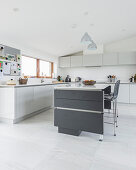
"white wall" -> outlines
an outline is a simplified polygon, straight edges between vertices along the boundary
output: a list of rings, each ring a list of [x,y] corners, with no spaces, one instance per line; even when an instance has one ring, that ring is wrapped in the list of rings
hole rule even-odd
[[[118,79],[122,80],[123,81],[129,81],[129,79],[132,75],[136,74],[136,66],[105,66],[103,67],[87,67],[71,68],[59,68],[58,70],[58,74],[64,77],[62,78],[64,78],[68,75],[70,75],[73,81],[74,79],[75,81],[75,77],[80,77],[87,80],[90,79],[100,81],[106,81],[108,75],[116,75]]]
[[[126,39],[111,43],[104,46],[104,52],[119,52],[123,51],[121,52],[128,51],[136,51],[136,36]]]

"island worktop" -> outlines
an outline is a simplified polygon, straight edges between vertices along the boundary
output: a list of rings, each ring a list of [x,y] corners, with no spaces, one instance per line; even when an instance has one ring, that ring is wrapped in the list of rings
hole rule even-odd
[[[57,90],[77,90],[92,91],[101,91],[110,86],[107,84],[102,85],[104,84],[96,84],[91,86],[91,85],[76,84],[67,84],[69,85],[65,85],[61,86],[61,85],[54,88]]]

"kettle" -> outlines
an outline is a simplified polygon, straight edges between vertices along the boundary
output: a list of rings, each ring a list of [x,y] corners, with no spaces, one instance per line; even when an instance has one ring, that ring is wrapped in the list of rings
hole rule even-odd
[[[66,79],[65,77],[65,82],[71,82],[71,79],[69,75],[67,75]]]

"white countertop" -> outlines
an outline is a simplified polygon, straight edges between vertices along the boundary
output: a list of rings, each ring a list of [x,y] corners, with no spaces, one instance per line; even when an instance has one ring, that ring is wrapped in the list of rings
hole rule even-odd
[[[57,85],[61,84],[61,85],[65,84],[69,84],[67,82],[59,83],[50,83],[46,82],[44,83],[30,84],[25,84],[19,85],[21,84],[14,85],[10,85],[4,84],[6,85],[0,85],[0,88],[15,88],[26,87],[35,86],[39,86],[52,85]]]
[[[60,85],[58,84],[62,85],[67,84],[77,85],[80,83],[76,82],[65,82],[61,83],[63,82],[59,83],[60,82],[56,83],[45,82],[43,83],[29,84],[19,85],[21,84],[13,85],[0,84],[0,88],[16,88],[23,87],[38,86],[53,85]],[[116,84],[112,82],[97,81],[96,84],[97,85],[108,85],[106,84],[110,85],[111,84]],[[124,84],[135,84],[136,86],[136,83],[128,82],[127,81],[125,82],[122,81],[119,83]],[[85,88],[87,88],[86,85]]]
[[[96,84],[115,84],[115,82],[107,82],[97,81]],[[128,81],[124,82],[126,81],[121,81],[120,84],[136,84],[135,82],[130,82]]]
[[[104,85],[98,84],[96,84],[92,86],[88,85],[87,87],[87,85],[83,85],[69,84],[70,85],[65,85],[61,86],[61,85],[54,88],[54,89],[61,90],[78,90],[93,91],[100,91],[104,89],[110,85],[106,84]]]

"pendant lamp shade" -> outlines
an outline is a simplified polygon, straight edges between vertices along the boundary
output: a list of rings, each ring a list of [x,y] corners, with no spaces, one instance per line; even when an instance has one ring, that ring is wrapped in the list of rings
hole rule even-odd
[[[91,38],[86,31],[85,33],[81,39],[81,43],[87,45],[91,43],[92,43],[92,39]]]
[[[90,44],[89,44],[87,49],[90,50],[96,50],[97,48],[96,44],[94,42]]]

